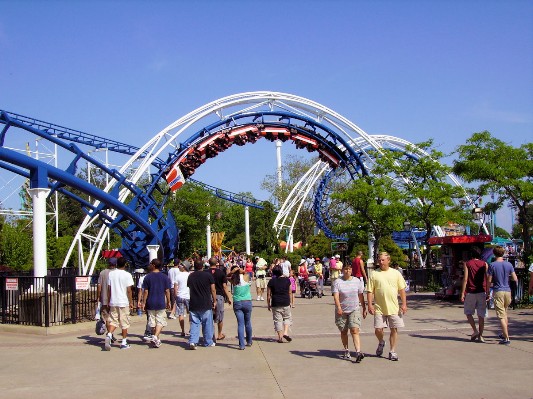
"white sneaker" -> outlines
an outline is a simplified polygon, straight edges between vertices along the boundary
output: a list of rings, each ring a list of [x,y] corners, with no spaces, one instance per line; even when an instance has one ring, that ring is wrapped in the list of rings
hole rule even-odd
[[[259,301],[261,300],[260,296],[257,296],[256,300]]]
[[[261,299],[259,300],[264,301],[264,298],[262,297],[259,298]]]
[[[106,335],[105,340],[105,344],[104,348],[106,351],[110,351],[111,349],[111,337],[108,335]]]

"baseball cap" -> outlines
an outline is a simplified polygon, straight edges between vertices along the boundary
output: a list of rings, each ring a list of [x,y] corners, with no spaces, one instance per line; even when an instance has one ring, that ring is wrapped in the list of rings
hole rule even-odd
[[[108,259],[108,263],[109,265],[116,266],[117,264],[117,259],[116,257],[112,257]]]
[[[340,256],[341,255],[337,254],[336,253],[335,258],[340,258]]]
[[[300,265],[306,262],[306,260],[305,259],[301,259],[299,263],[299,265]]]

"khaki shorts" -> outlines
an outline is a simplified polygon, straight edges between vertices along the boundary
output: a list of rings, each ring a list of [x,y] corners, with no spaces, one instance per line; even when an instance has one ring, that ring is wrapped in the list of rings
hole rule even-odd
[[[166,315],[166,310],[164,309],[162,310],[147,310],[148,320],[148,325],[153,328],[157,326],[155,325],[160,325],[164,327],[167,326]]]
[[[110,325],[115,327],[119,327],[122,329],[128,329],[130,326],[130,311],[129,307],[122,307],[110,306]]]
[[[493,297],[494,301],[494,305],[497,317],[500,319],[505,319],[507,316],[507,309],[510,305],[512,300],[511,296],[511,292],[507,291],[499,291],[494,293]]]
[[[285,307],[273,307],[272,310],[275,332],[283,331],[283,325],[292,325],[292,318],[290,305]]]
[[[388,327],[389,328],[400,328],[404,327],[403,315],[400,313],[396,315],[390,315],[374,314],[374,329],[380,329]]]
[[[361,319],[361,315],[360,310],[356,310],[350,313],[345,313],[341,315],[335,314],[335,323],[339,330],[340,331],[346,331],[349,329],[355,328],[360,329],[362,320]]]
[[[478,317],[486,318],[488,315],[486,299],[486,295],[485,291],[480,293],[468,293],[465,295],[464,306],[464,315],[474,315],[476,312]]]
[[[267,285],[266,276],[263,276],[263,278],[257,277],[256,278],[256,282],[255,280],[256,286],[257,288],[261,288],[266,289]]]

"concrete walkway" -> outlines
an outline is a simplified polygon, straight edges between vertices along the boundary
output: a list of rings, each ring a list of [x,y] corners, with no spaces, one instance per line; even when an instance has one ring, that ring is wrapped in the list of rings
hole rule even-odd
[[[364,321],[361,337],[362,347],[367,356],[360,364],[339,358],[342,347],[339,334],[334,324],[334,310],[332,297],[297,299],[292,330],[293,342],[281,344],[275,342],[271,316],[264,302],[254,301],[253,322],[255,340],[253,346],[240,352],[236,338],[236,321],[231,307],[226,309],[225,326],[226,339],[213,348],[200,347],[195,351],[187,350],[186,339],[175,335],[179,328],[177,320],[171,320],[162,337],[163,345],[158,349],[152,348],[141,341],[145,318],[136,316],[130,332],[131,350],[121,350],[115,347],[109,352],[103,351],[103,338],[94,334],[94,322],[54,328],[54,334],[46,336],[30,334],[32,328],[1,326],[0,398],[153,398],[356,398],[360,397],[405,398],[533,398],[533,309],[510,311],[512,343],[509,347],[498,345],[498,324],[494,311],[490,311],[485,334],[486,343],[473,343],[469,341],[470,330],[460,304],[435,300],[431,294],[413,294],[408,297],[409,310],[405,317],[406,327],[400,333],[398,349],[399,361],[394,362],[374,356],[377,341],[373,333],[371,316]]]

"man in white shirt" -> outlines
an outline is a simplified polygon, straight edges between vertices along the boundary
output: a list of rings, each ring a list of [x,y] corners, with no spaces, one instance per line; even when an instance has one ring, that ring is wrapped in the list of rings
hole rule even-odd
[[[178,275],[180,272],[179,266],[180,262],[180,260],[176,258],[173,263],[174,265],[168,272],[168,276],[171,282],[171,287],[173,287]],[[171,309],[170,313],[168,317],[170,319],[176,319],[176,298],[174,294],[174,290],[172,288],[171,293]]]
[[[126,260],[120,257],[117,261],[117,269],[113,272],[109,274],[108,281],[108,292],[110,311],[110,327],[105,339],[105,351],[111,350],[111,345],[113,333],[116,328],[120,326],[122,330],[123,337],[120,349],[129,349],[130,345],[127,342],[127,335],[130,324],[130,313],[133,309],[132,288],[134,284],[133,279],[131,274],[125,271]]]
[[[174,281],[172,281],[174,289],[174,293],[176,300],[176,311],[178,316],[179,322],[181,329],[181,336],[185,338],[184,324],[184,320],[186,313],[188,313],[189,309],[190,293],[188,285],[187,287],[187,282],[189,275],[189,266],[183,263],[180,263],[179,268],[180,272]]]
[[[283,261],[281,265],[282,269],[282,273],[285,277],[289,278],[290,274],[291,266],[291,264],[285,255],[282,259],[283,259]]]

